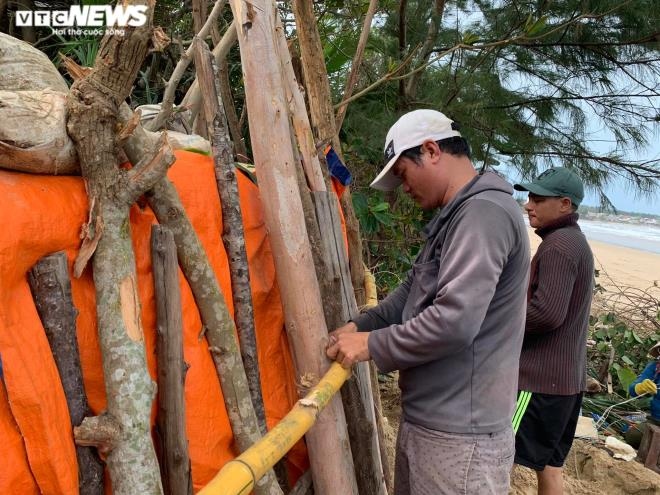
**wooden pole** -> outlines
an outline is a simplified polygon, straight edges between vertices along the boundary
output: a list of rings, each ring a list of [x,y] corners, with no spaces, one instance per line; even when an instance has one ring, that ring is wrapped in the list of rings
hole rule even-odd
[[[196,37],[193,41],[195,66],[201,92],[204,96],[202,101],[204,121],[208,123],[208,134],[211,138],[216,182],[221,203],[222,222],[223,226],[222,239],[229,260],[230,276],[234,306],[234,314],[243,364],[253,405],[262,436],[267,433],[266,419],[261,388],[250,279],[244,232],[231,141],[220,95],[213,56],[204,41]],[[280,469],[283,484],[288,488],[285,469]]]
[[[192,495],[191,469],[185,423],[185,411],[184,384],[187,367],[183,355],[183,333],[182,310],[176,249],[171,231],[159,225],[153,225],[151,240],[152,268],[154,280],[157,319],[158,399],[157,431],[160,442],[161,473],[165,495]]]
[[[38,313],[41,319],[58,371],[66,399],[72,426],[79,426],[83,419],[91,413],[85,393],[76,334],[76,318],[78,313],[73,304],[66,253],[59,252],[40,259],[28,274],[28,279]],[[78,462],[79,495],[100,495],[104,494],[103,481],[104,467],[93,447],[76,446],[76,454]]]
[[[205,329],[205,334],[221,386],[227,412],[238,451],[244,451],[260,439],[259,428],[251,401],[247,382],[235,336],[235,326],[228,309],[217,279],[201,243],[187,216],[174,185],[165,177],[145,195],[159,223],[172,231],[177,248],[177,253],[180,266],[189,284]],[[153,141],[153,135],[147,131],[137,121],[123,144],[123,148],[131,162],[138,161],[143,152]],[[119,119],[123,125],[130,125],[133,119],[133,113],[126,103],[120,107]],[[266,480],[258,481],[256,489],[260,490]]]
[[[300,383],[305,388],[316,383],[329,367],[324,351],[327,338],[327,329],[323,317],[321,297],[303,217],[302,206],[295,176],[295,165],[290,140],[290,129],[279,61],[276,56],[275,27],[275,11],[271,0],[250,1],[232,0],[231,5],[237,25],[254,157],[267,226],[274,255],[278,284],[280,288],[288,334]],[[344,413],[339,398],[335,397],[306,436],[316,493],[320,495],[357,493]]]
[[[163,34],[152,28],[153,0],[126,0],[123,5],[147,5],[148,19],[144,26],[124,28],[125,35],[104,36],[92,72],[74,83],[67,96],[67,130],[75,144],[83,176],[86,180],[90,207],[90,221],[85,227],[86,234],[77,259],[78,274],[84,268],[86,260],[92,258],[96,297],[98,328],[107,398],[107,415],[97,417],[97,423],[107,425],[119,433],[111,444],[107,458],[114,494],[121,495],[136,493],[159,494],[163,491],[151,433],[150,415],[156,387],[148,373],[140,314],[134,253],[130,234],[129,211],[132,204],[164,176],[174,157],[165,139],[152,148],[147,156],[128,171],[120,169],[117,157],[117,115],[119,106],[129,95],[139,69],[149,49],[150,42],[157,43]],[[77,429],[76,442],[94,442],[95,438],[88,429]]]
[[[316,224],[308,228],[311,238],[319,237],[318,250],[314,250],[316,272],[320,285],[326,324],[330,328],[337,328],[356,315],[358,311],[350,275],[336,197],[326,189],[321,167],[313,142],[313,138],[302,95],[296,81],[279,15],[276,21],[278,47],[292,119],[311,193],[316,217],[310,220]],[[356,471],[356,479],[360,493],[377,494],[382,495],[386,494],[385,478],[381,458],[369,368],[367,362],[356,365],[354,375],[341,390]],[[301,194],[307,193],[301,189]]]
[[[327,71],[325,66],[322,46],[312,3],[306,0],[294,0],[292,5],[295,17],[306,89],[308,98],[312,129],[318,142],[331,142],[336,153],[341,157],[341,146],[337,132]],[[349,189],[347,188],[340,199],[345,218],[349,248],[350,270],[352,282],[358,307],[364,305],[364,270],[362,260],[362,242],[360,234],[358,221],[353,208]]]

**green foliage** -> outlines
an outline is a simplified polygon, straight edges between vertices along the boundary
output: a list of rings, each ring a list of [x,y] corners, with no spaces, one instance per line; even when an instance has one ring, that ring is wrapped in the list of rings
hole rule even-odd
[[[352,197],[354,209],[364,233],[369,235],[374,234],[379,231],[381,227],[390,227],[394,222],[394,218],[390,210],[390,206],[387,202],[381,201],[379,197],[375,196],[368,196],[361,192],[356,192]]]
[[[84,67],[93,67],[100,44],[101,37],[93,35],[85,35],[66,37],[55,33],[54,37],[56,42],[42,48],[44,50],[63,54],[74,59],[80,65]]]
[[[439,109],[462,124],[462,131],[471,144],[475,165],[486,168],[501,165],[527,179],[548,165],[563,165],[575,169],[590,188],[600,193],[603,206],[612,206],[603,191],[614,174],[626,177],[641,193],[656,189],[660,175],[660,160],[632,160],[632,154],[648,145],[657,129],[660,59],[655,38],[657,31],[657,7],[652,0],[629,2],[611,0],[528,3],[485,0],[445,2],[438,31],[433,32],[435,1],[409,0],[405,5],[405,32],[400,32],[401,4],[397,2],[384,2],[371,28],[360,88],[379,80],[412,55],[412,61],[405,69],[348,106],[342,137],[369,166],[372,178],[377,172],[385,132],[402,112],[424,107]],[[359,21],[348,16],[344,2],[337,2],[334,10],[324,8],[323,21],[346,39],[345,60]],[[331,76],[336,101],[340,101],[347,66]],[[610,144],[591,142],[597,129],[612,137]],[[456,50],[452,48],[460,44],[470,46]],[[417,84],[408,84],[417,76]]]
[[[597,376],[600,370],[609,371],[612,375],[614,389],[620,395],[627,396],[629,385],[645,367],[649,361],[648,351],[660,338],[657,333],[642,332],[631,327],[614,313],[610,312],[597,317],[593,316],[590,319],[590,338],[594,341],[588,351],[589,364],[594,368],[591,372]],[[607,368],[612,350],[615,352],[611,367]],[[657,319],[660,324],[660,314]]]
[[[381,192],[372,194],[362,190],[355,190],[352,195],[354,209],[362,230],[367,265],[372,269],[379,289],[381,298],[401,283],[406,273],[412,266],[414,260],[423,242],[421,231],[433,213],[422,211],[406,198],[400,198],[394,201]]]

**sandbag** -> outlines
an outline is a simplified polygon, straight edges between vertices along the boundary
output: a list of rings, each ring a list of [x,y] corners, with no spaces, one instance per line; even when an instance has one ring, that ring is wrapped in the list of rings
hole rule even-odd
[[[68,89],[66,82],[46,55],[22,40],[0,33],[0,168],[38,174],[59,175],[79,175],[80,170],[74,145],[66,131],[66,96]],[[197,135],[170,130],[167,135],[173,149],[182,149],[205,153],[211,153],[210,142]],[[146,121],[153,117],[154,108],[145,105]]]
[[[0,32],[0,90],[11,90],[15,91],[26,90],[40,90],[49,88],[54,91],[65,93],[69,90],[65,80],[45,54],[27,43]]]
[[[66,131],[66,93],[45,89],[40,90],[18,91],[0,90],[0,167],[26,172],[58,175],[79,173],[79,168],[76,151],[73,143]]]

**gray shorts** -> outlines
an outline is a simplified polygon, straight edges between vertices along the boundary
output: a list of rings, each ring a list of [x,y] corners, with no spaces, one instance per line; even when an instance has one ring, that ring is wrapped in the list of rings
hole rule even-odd
[[[395,495],[450,495],[462,494],[471,495],[507,494],[509,489],[509,478],[514,456],[514,434],[510,427],[500,432],[489,434],[465,434],[449,433],[428,429],[402,420],[398,434],[396,451],[394,491]]]

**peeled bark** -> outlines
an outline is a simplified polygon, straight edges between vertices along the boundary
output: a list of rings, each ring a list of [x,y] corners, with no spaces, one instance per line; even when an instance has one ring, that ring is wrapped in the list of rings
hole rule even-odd
[[[270,0],[251,2],[232,0],[232,7],[239,32],[238,36],[244,75],[248,115],[255,161],[266,223],[269,231],[288,333],[301,385],[315,384],[329,367],[324,350],[327,332],[323,316],[321,298],[304,221],[301,203],[295,176],[293,152],[290,143],[290,131],[280,66],[275,53],[275,8]],[[345,495],[357,493],[343,410],[338,397],[334,397],[315,425],[306,436],[316,493],[320,495],[340,493]]]
[[[172,233],[162,226],[156,225],[152,227],[151,247],[156,306],[157,322],[158,388],[158,400],[157,432],[159,440],[162,478],[165,495],[192,495],[193,491],[185,423],[185,411],[184,384],[187,367],[183,357],[183,332],[182,311],[176,250]]]
[[[60,252],[42,258],[28,274],[28,280],[58,371],[66,399],[72,426],[79,426],[85,417],[91,413],[84,388],[76,331],[76,318],[78,313],[73,304],[66,253]],[[104,465],[92,447],[76,446],[76,455],[78,463],[79,494],[84,495],[100,495],[104,493],[103,482]]]
[[[67,129],[76,146],[83,176],[86,180],[90,202],[90,224],[86,226],[87,236],[80,251],[90,248],[87,254],[92,254],[100,342],[106,388],[108,421],[118,425],[120,432],[106,458],[114,493],[120,495],[136,493],[161,494],[162,490],[158,465],[150,433],[150,414],[155,388],[147,369],[136,284],[135,261],[130,234],[129,209],[136,199],[163,177],[174,158],[166,143],[159,143],[146,158],[127,171],[119,168],[116,140],[117,109],[129,94],[141,63],[146,55],[152,34],[151,21],[153,2],[149,2],[148,23],[138,28],[126,27],[124,36],[107,36],[103,38],[93,70],[85,77],[75,82],[70,91],[67,102],[68,118]]]

